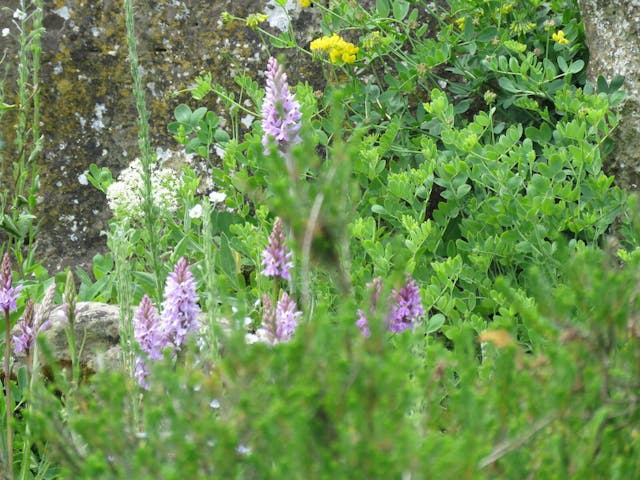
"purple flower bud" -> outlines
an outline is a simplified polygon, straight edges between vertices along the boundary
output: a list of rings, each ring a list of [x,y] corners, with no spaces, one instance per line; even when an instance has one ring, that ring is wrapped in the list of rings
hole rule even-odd
[[[54,306],[53,302],[55,294],[56,288],[55,283],[52,283],[47,290],[41,304],[40,305],[36,312],[35,319],[35,324],[39,326],[37,331],[43,331],[49,328],[50,324],[49,317]]]
[[[14,345],[14,352],[16,355],[24,352],[28,355],[35,338],[34,319],[34,303],[32,299],[28,299],[25,308],[23,315],[16,326],[18,334],[11,337]]]
[[[301,316],[302,312],[298,311],[296,303],[286,292],[283,292],[282,296],[277,305],[276,312],[276,326],[275,337],[279,342],[288,341],[291,339],[298,325],[298,320]]]
[[[147,295],[144,295],[136,312],[134,323],[134,337],[143,352],[145,352],[152,360],[158,360],[162,358],[162,350],[166,347],[166,343],[165,337],[157,310]]]
[[[270,58],[268,64],[266,72],[266,89],[262,107],[263,122],[262,120],[263,133],[262,144],[267,150],[272,141],[281,150],[285,150],[292,145],[300,142],[299,132],[301,127],[301,119],[300,104],[289,90],[286,73],[275,58]]]
[[[199,327],[198,316],[200,309],[197,303],[198,299],[195,280],[185,259],[181,258],[177,263],[174,272],[170,273],[167,279],[164,294],[163,310],[161,317],[165,335],[167,340],[176,350],[180,350],[188,334],[197,331]]]
[[[376,313],[375,312],[382,290],[382,280],[380,277],[376,277],[366,285],[371,291],[371,307],[372,313]]]
[[[399,291],[393,290],[391,294],[391,298],[393,302],[386,324],[387,328],[391,331],[396,333],[400,333],[408,329],[413,329],[417,320],[424,314],[424,310],[421,304],[421,296],[415,280],[408,277],[407,282]]]
[[[134,375],[139,384],[143,389],[148,390],[150,389],[147,379],[150,373],[146,364],[142,358],[138,357],[137,356],[136,361],[135,371]]]
[[[367,288],[371,290],[370,307],[370,313],[375,315],[377,306],[382,290],[382,279],[379,277],[375,277],[372,281],[366,284]],[[364,311],[359,309],[358,312],[358,320],[356,321],[356,325],[360,330],[362,334],[365,338],[369,338],[371,334],[371,331],[369,327],[368,320]]]
[[[12,341],[14,345],[14,354],[24,353],[29,355],[37,334],[49,328],[50,324],[48,318],[53,306],[53,297],[55,293],[55,283],[52,283],[48,289],[42,302],[37,310],[32,299],[27,300],[23,315],[16,325],[17,335],[12,335]]]
[[[17,300],[22,286],[12,287],[12,272],[11,263],[9,255],[5,252],[0,268],[0,306],[5,312],[5,314],[17,310]]]
[[[263,259],[261,263],[265,268],[260,272],[266,276],[280,277],[287,281],[291,281],[290,269],[294,266],[291,261],[292,253],[286,251],[284,227],[280,218],[276,218],[272,232],[269,238],[269,244],[262,254]]]
[[[274,344],[290,341],[298,325],[298,320],[301,316],[303,312],[298,311],[296,303],[285,291],[280,299],[275,310],[271,301],[267,296],[263,296],[263,322],[262,327],[266,332],[269,343]]]
[[[356,320],[356,325],[360,330],[362,334],[365,338],[369,338],[371,334],[371,331],[368,324],[368,321],[363,311],[359,309],[357,312],[359,317],[357,321]]]

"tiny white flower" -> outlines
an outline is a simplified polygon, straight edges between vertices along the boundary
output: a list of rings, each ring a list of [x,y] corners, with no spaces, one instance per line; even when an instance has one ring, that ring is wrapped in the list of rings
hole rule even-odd
[[[20,20],[24,20],[26,17],[26,13],[20,10],[21,9],[16,9],[14,13],[13,14],[13,18]]]
[[[251,448],[245,445],[241,444],[239,444],[236,449],[236,452],[239,454],[244,456],[252,454],[251,453]]]
[[[201,204],[197,204],[189,210],[189,217],[193,219],[197,219],[202,217],[203,210]]]
[[[255,334],[251,333],[247,333],[245,336],[245,343],[248,345],[254,344],[259,342],[260,341],[259,337]]]
[[[2,37],[5,37],[9,35],[10,33],[10,29],[8,28],[3,28],[1,33]]]
[[[224,202],[226,198],[226,194],[223,192],[218,192],[214,191],[209,194],[209,198],[212,203],[220,203]]]
[[[220,408],[220,403],[217,399],[213,399],[209,404],[210,407],[214,409],[216,409]]]
[[[109,186],[107,190],[107,201],[115,216],[120,218],[127,217],[138,220],[144,216],[143,207],[143,200],[144,184],[141,160],[137,159],[119,174],[118,181]],[[155,164],[150,164],[153,201],[161,210],[168,212],[174,212],[177,208],[178,201],[177,192],[184,180],[173,170],[168,168],[157,168]]]
[[[267,343],[267,344],[271,343],[269,339],[269,334],[264,328],[260,327],[253,333],[249,333],[245,334],[245,343],[248,345],[259,343]]]

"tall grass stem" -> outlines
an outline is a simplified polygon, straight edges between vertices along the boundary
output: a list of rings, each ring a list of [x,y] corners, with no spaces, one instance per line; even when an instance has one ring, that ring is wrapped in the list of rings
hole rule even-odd
[[[139,136],[139,146],[141,154],[141,162],[143,170],[143,197],[144,224],[149,238],[149,254],[155,278],[156,285],[155,300],[159,302],[162,290],[162,273],[157,231],[157,208],[154,204],[153,197],[152,174],[152,166],[154,159],[149,137],[149,114],[146,106],[145,93],[141,78],[137,48],[137,40],[135,32],[135,22],[133,0],[124,0],[125,17],[127,34],[127,40],[131,73],[133,81],[133,88],[138,116]]]

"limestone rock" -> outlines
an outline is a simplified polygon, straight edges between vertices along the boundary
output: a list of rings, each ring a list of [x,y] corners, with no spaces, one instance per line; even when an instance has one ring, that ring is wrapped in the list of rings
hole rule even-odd
[[[80,359],[81,371],[85,374],[106,369],[114,368],[120,365],[121,357],[119,326],[119,306],[94,302],[79,302],[76,307],[76,314],[74,326],[76,349],[82,348]],[[65,330],[68,325],[65,309],[61,306],[56,306],[49,317],[50,327],[42,333],[56,361],[64,368],[71,366],[71,359]]]
[[[94,302],[79,302],[76,307],[76,316],[74,325],[76,348],[82,348],[80,359],[80,367],[84,376],[108,369],[120,368],[122,364],[119,323],[120,325],[120,306]],[[42,334],[50,349],[54,359],[62,368],[69,368],[71,364],[71,358],[65,330],[69,324],[63,306],[56,306],[49,317],[50,325]],[[224,332],[228,332],[232,329],[229,320],[221,319],[220,326]],[[25,359],[23,354],[16,357],[16,366],[22,365]],[[198,319],[203,326],[207,320],[206,314],[201,312]],[[42,363],[46,362],[45,358],[41,358]]]
[[[609,83],[617,74],[625,77],[624,87],[627,93],[627,99],[622,109],[619,127],[614,133],[615,149],[605,168],[610,174],[615,174],[618,185],[637,191],[640,185],[640,0],[578,0],[584,24],[586,40],[590,51],[589,75],[593,82],[602,74]]]

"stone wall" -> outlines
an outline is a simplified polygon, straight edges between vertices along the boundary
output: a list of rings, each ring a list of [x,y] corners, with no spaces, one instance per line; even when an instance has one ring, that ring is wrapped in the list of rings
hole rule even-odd
[[[91,163],[109,167],[116,174],[138,155],[136,118],[127,53],[122,0],[45,0],[41,91],[44,150],[38,163],[41,173],[39,255],[52,274],[67,265],[88,265],[95,253],[105,250],[105,237],[99,233],[107,228],[109,212],[103,195],[87,183],[85,175]],[[266,11],[265,1],[233,0],[135,0],[140,60],[151,118],[152,145],[164,151],[178,148],[166,129],[176,104],[190,101],[188,94],[174,94],[189,85],[197,74],[212,72],[214,80],[232,89],[234,75],[247,72],[260,82],[268,55],[255,33],[240,23],[223,24],[220,20],[223,10],[239,16]],[[622,122],[616,133],[616,150],[608,166],[609,172],[616,174],[618,184],[635,189],[640,185],[640,2],[636,0],[579,0],[591,55],[589,73],[593,79],[602,74],[610,81],[616,74],[624,75],[629,98],[624,106]],[[18,0],[4,0],[0,13],[0,32],[7,28],[10,35],[0,36],[0,55],[7,53],[3,66],[14,65],[17,46],[12,16],[18,6]],[[289,0],[297,34],[303,44],[320,33],[317,10],[297,8],[295,0]],[[304,55],[296,56],[287,51],[291,83],[307,80],[319,87],[322,77]],[[8,95],[15,87],[15,69],[9,69],[5,90]],[[4,122],[3,136],[11,140],[11,122]],[[209,107],[219,112],[219,106],[212,103]]]
[[[617,74],[625,77],[624,87],[627,93],[627,99],[621,111],[621,121],[613,136],[615,147],[612,156],[606,160],[605,168],[608,173],[616,175],[616,184],[632,190],[638,190],[640,186],[640,0],[579,0],[580,7],[585,28],[585,34],[590,53],[588,74],[594,82],[601,74],[609,83]]]
[[[42,131],[45,141],[43,154],[38,163],[41,174],[40,207],[37,213],[41,224],[38,254],[52,274],[67,265],[88,265],[95,253],[105,250],[105,237],[99,233],[107,228],[109,212],[103,195],[87,183],[85,176],[91,163],[109,167],[116,174],[138,155],[136,113],[127,53],[122,0],[45,0],[43,48],[41,77]],[[269,56],[252,30],[239,23],[222,24],[221,15],[224,10],[238,16],[265,11],[265,3],[245,0],[157,0],[134,1],[139,55],[151,118],[152,145],[164,151],[179,148],[166,129],[176,105],[182,102],[193,104],[188,94],[174,94],[192,83],[196,75],[211,71],[215,81],[233,90],[235,74],[248,73],[259,81]],[[16,65],[17,30],[11,18],[18,6],[18,0],[3,0],[6,9],[0,8],[0,30],[9,28],[9,35],[0,38],[0,56],[6,50],[5,65]],[[318,34],[317,11],[295,7],[290,11],[302,42]],[[293,82],[323,78],[304,65],[305,59],[287,54],[288,61],[298,66],[291,69],[290,77]],[[15,69],[10,69],[5,89],[7,96],[15,90]],[[10,140],[12,134],[10,122],[4,122],[3,135]]]

